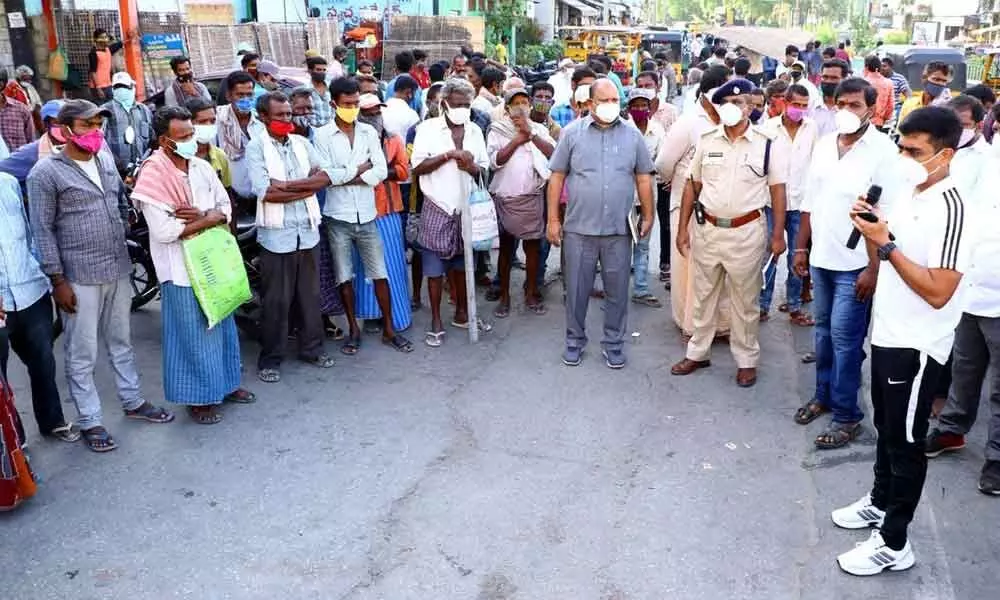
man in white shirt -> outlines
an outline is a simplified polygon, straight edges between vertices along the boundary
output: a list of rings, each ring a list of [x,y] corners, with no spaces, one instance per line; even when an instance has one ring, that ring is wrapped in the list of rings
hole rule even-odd
[[[342,348],[344,355],[356,355],[361,346],[361,330],[356,319],[353,282],[353,251],[357,251],[365,270],[366,277],[372,280],[377,301],[383,316],[383,343],[405,353],[413,351],[411,342],[394,331],[392,317],[392,306],[382,239],[375,222],[377,215],[374,188],[388,177],[388,169],[378,132],[368,124],[356,122],[360,113],[361,97],[357,81],[352,78],[341,78],[331,82],[330,91],[335,113],[333,124],[318,130],[314,141],[317,152],[330,169],[331,177],[323,212],[340,293],[349,327],[349,337]],[[365,106],[377,104],[377,97],[367,97]]]
[[[988,187],[986,183],[997,170],[1000,164],[991,146],[982,135],[981,127],[986,115],[986,110],[978,99],[968,95],[959,95],[952,99],[947,106],[957,113],[963,127],[962,136],[951,167],[952,176],[964,198],[972,202],[978,202],[986,196],[991,198],[997,194],[997,188]]]
[[[819,105],[813,106],[812,115],[817,124],[820,137],[836,132],[835,116],[837,112],[835,96],[837,88],[843,80],[849,78],[849,66],[845,62],[835,59],[830,59],[823,63],[820,78],[820,86],[822,101]]]
[[[800,227],[793,265],[797,274],[803,277],[810,269],[814,287],[816,382],[815,396],[795,413],[795,421],[804,426],[828,411],[834,416],[830,428],[816,438],[815,443],[820,450],[844,447],[860,434],[863,415],[858,402],[864,341],[868,330],[869,303],[875,288],[880,262],[867,253],[862,243],[852,250],[846,244],[854,228],[848,213],[857,198],[865,195],[872,185],[880,185],[886,192],[896,186],[891,178],[898,158],[893,142],[870,123],[878,92],[863,78],[850,78],[841,83],[836,92],[838,134],[824,136],[815,146],[805,193],[800,210]]]
[[[782,113],[766,121],[761,127],[774,136],[774,146],[789,157],[786,185],[786,204],[785,231],[789,247],[793,249],[798,235],[800,220],[800,207],[806,193],[805,185],[814,146],[818,138],[818,130],[814,121],[807,115],[809,107],[808,90],[797,84],[792,84],[785,93]],[[792,323],[799,326],[810,326],[815,324],[811,316],[801,310],[802,278],[795,274],[793,264],[794,252],[788,252],[787,257],[788,274],[786,282],[786,302],[778,309],[787,312]],[[777,256],[774,261],[769,261],[769,267],[765,275],[765,286],[760,295],[760,317],[762,322],[768,321],[774,287],[777,261]],[[770,206],[764,208],[767,215],[769,234],[773,227],[773,218]]]
[[[925,444],[935,383],[950,352],[963,309],[955,294],[967,269],[972,245],[966,206],[949,173],[949,164],[957,148],[962,128],[957,116],[949,109],[935,106],[916,110],[900,124],[901,181],[895,192],[901,195],[888,207],[887,220],[861,200],[852,208],[853,221],[883,265],[879,272],[873,310],[871,380],[871,395],[878,437],[872,491],[850,506],[833,511],[831,518],[837,526],[849,529],[878,528],[869,539],[837,558],[840,569],[857,576],[875,575],[887,569],[897,572],[912,567],[916,560],[907,532],[919,502],[927,471]],[[876,217],[874,224],[857,213]]]
[[[420,118],[416,111],[411,108],[411,104],[419,88],[418,82],[408,74],[400,74],[395,80],[392,97],[388,98],[382,110],[382,118],[385,131],[390,135],[405,137],[410,128],[420,122]]]
[[[564,58],[559,62],[557,72],[549,77],[548,82],[554,88],[553,101],[555,105],[565,104],[569,102],[572,94],[571,79],[575,66],[573,60],[568,58]]]
[[[965,448],[965,436],[975,423],[982,391],[987,373],[991,371],[990,396],[992,411],[985,454],[986,461],[979,482],[980,491],[989,495],[1000,495],[1000,367],[1000,271],[1000,229],[996,225],[1000,216],[1000,198],[995,191],[1000,188],[1000,161],[980,137],[957,151],[951,166],[952,176],[960,193],[967,201],[968,222],[975,224],[976,239],[969,271],[963,281],[963,314],[956,330],[952,360],[951,378],[947,399],[939,416],[937,428],[927,437],[926,454],[929,458]],[[963,125],[963,138],[967,138],[971,117],[967,108],[956,111]],[[963,106],[965,95],[952,100],[952,109]]]

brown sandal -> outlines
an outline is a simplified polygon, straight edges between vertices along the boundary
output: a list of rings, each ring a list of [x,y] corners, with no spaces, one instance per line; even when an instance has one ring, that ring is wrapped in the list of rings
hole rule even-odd
[[[807,425],[829,411],[829,409],[813,399],[808,402],[797,410],[794,417],[795,423],[802,425]]]
[[[838,449],[846,446],[852,441],[856,439],[861,432],[862,428],[860,423],[832,423],[830,428],[816,438],[815,443],[817,449],[824,450]]]
[[[798,310],[799,311],[789,312],[789,318],[791,323],[796,326],[805,327],[810,327],[815,325],[815,320],[810,314],[804,311]]]

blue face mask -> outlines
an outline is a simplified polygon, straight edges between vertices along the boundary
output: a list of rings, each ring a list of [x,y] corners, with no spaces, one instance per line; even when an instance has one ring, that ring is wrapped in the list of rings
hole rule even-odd
[[[750,118],[751,122],[757,123],[763,115],[763,110],[755,108],[751,111]]]
[[[252,111],[254,103],[253,98],[240,98],[234,103],[236,110],[244,114],[249,113]]]
[[[128,110],[135,104],[136,91],[132,88],[118,87],[113,89],[112,93],[115,100]]]
[[[196,156],[198,147],[197,139],[193,138],[191,140],[180,142],[171,139],[175,146],[174,153],[184,159],[190,160]]]
[[[941,95],[947,88],[945,86],[927,81],[924,86],[924,90],[930,95],[935,98]]]

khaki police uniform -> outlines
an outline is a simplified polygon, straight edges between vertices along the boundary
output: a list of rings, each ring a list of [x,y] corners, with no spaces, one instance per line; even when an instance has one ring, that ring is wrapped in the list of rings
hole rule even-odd
[[[759,295],[763,284],[762,268],[769,249],[766,218],[762,210],[770,201],[769,186],[786,184],[788,156],[782,145],[771,143],[768,163],[765,170],[765,155],[771,134],[751,126],[738,138],[730,141],[723,126],[701,135],[691,165],[690,177],[702,186],[698,200],[703,204],[706,223],[691,222],[691,275],[694,289],[693,334],[688,344],[686,358],[695,361],[708,360],[716,326],[715,317],[721,294],[726,290],[731,306],[730,347],[738,368],[756,368],[759,356]]]

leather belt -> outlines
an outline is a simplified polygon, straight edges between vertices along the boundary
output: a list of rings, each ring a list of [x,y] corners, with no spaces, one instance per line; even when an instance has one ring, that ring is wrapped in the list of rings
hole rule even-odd
[[[757,209],[743,215],[732,218],[727,218],[717,217],[706,212],[705,215],[705,220],[715,226],[721,228],[737,228],[755,221],[761,217],[762,211]]]

